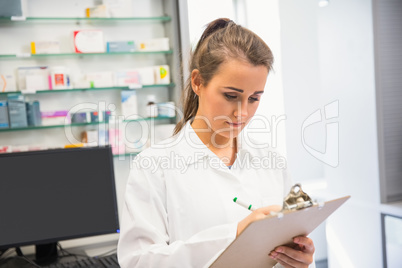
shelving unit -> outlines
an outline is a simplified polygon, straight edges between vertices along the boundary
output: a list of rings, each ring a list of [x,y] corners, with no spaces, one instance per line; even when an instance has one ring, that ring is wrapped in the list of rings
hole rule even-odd
[[[106,107],[112,104],[116,107],[116,115],[121,114],[120,99],[120,92],[124,90],[137,90],[138,104],[140,116],[145,117],[144,111],[147,95],[155,95],[157,102],[178,101],[181,87],[180,38],[178,16],[178,1],[164,1],[160,0],[140,1],[132,1],[133,5],[140,5],[133,9],[132,16],[104,18],[87,18],[82,16],[86,7],[91,6],[94,1],[85,0],[75,4],[59,3],[48,0],[40,0],[35,6],[27,1],[27,6],[23,17],[10,17],[0,18],[1,37],[5,42],[0,49],[0,74],[11,70],[17,79],[15,71],[20,66],[66,66],[75,71],[72,76],[77,75],[78,70],[90,72],[107,71],[167,64],[170,68],[172,82],[168,84],[144,85],[133,85],[129,87],[108,87],[80,88],[57,90],[39,90],[32,92],[16,92],[24,95],[27,101],[39,100],[42,111],[59,110],[67,110],[77,104],[84,103],[98,103],[102,101]],[[67,37],[74,30],[81,29],[101,29],[104,33],[105,41],[122,40],[140,40],[164,37],[169,37],[171,49],[164,51],[145,51],[106,53],[75,53],[71,44],[73,36]],[[22,144],[21,139],[17,139],[9,134],[29,130],[30,137],[23,137],[30,144],[40,143],[45,144],[56,142],[58,138],[53,136],[51,140],[41,141],[42,131],[38,135],[31,131],[62,128],[63,124],[54,126],[45,126],[8,129],[1,129],[2,143],[7,145]],[[30,54],[29,43],[38,40],[59,40],[61,53],[55,54]],[[96,127],[98,122],[64,125],[64,127],[75,127],[76,131]],[[157,117],[153,122],[175,123],[176,118]],[[12,34],[14,40],[6,39],[8,33]],[[10,93],[1,92],[0,97]],[[39,8],[46,5],[47,9]],[[64,100],[57,104],[60,99]]]
[[[84,73],[132,69],[167,64],[170,68],[170,84],[162,84],[122,87],[117,86],[88,88],[77,86],[73,89],[55,90],[38,90],[34,92],[9,92],[23,94],[27,101],[39,100],[41,107],[41,111],[68,110],[78,105],[87,104],[106,107],[115,107],[116,116],[121,115],[121,91],[136,89],[140,119],[124,120],[122,125],[126,141],[133,142],[140,138],[142,127],[147,126],[153,131],[163,124],[175,124],[177,119],[165,117],[146,118],[145,110],[148,95],[154,95],[157,103],[172,101],[177,104],[181,95],[182,81],[182,65],[187,66],[182,61],[181,38],[179,16],[179,0],[151,0],[143,1],[133,0],[132,14],[116,18],[85,18],[85,8],[95,5],[93,0],[69,1],[37,0],[35,2],[25,1],[24,18],[0,18],[0,39],[3,43],[0,47],[0,74],[11,73],[17,78],[16,71],[18,67],[43,66],[65,66],[70,68],[72,81]],[[90,123],[75,123],[64,125],[42,126],[13,129],[0,129],[0,145],[23,145],[59,147],[70,143],[67,135],[73,135],[78,141],[83,130],[94,130],[107,127],[104,122],[92,122]],[[143,51],[116,53],[75,53],[73,45],[73,31],[82,29],[101,29],[104,34],[104,42],[130,40],[138,41],[164,37],[169,37],[170,49],[165,51]],[[115,179],[119,211],[122,211],[126,181],[128,177],[131,160],[137,155],[137,151],[127,150],[114,156]],[[37,41],[60,41],[60,54],[31,54],[30,43]],[[155,137],[156,133],[147,133],[152,141]],[[0,93],[0,98],[4,97],[8,93]]]

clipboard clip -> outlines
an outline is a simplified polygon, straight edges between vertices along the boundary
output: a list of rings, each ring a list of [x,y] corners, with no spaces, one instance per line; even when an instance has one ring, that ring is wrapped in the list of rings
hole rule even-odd
[[[301,184],[298,183],[293,186],[290,191],[286,198],[284,199],[282,211],[292,211],[301,209],[313,206],[315,204],[314,203],[307,193],[303,192],[302,187],[301,189]]]

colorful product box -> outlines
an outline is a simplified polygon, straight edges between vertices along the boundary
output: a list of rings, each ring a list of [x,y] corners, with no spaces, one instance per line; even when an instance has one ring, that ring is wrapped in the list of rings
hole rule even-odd
[[[142,84],[142,80],[140,80],[140,74],[138,70],[124,70],[120,71],[116,71],[115,74],[115,85],[118,86],[128,86],[136,84]]]
[[[47,111],[41,112],[42,124],[43,125],[45,126],[50,125],[64,125],[65,123],[69,124],[71,122],[71,118],[69,118],[69,114],[67,110],[62,110],[60,111]]]
[[[0,74],[0,92],[13,92],[17,90],[15,80],[15,76],[11,74]]]
[[[91,145],[96,146],[98,145],[98,131],[96,130],[86,130],[81,133],[81,142],[86,143],[86,144],[91,143]]]
[[[122,115],[124,116],[125,120],[130,120],[139,118],[138,117],[138,112],[137,95],[135,90],[122,90],[121,93],[121,97],[122,107],[121,105],[122,111]]]
[[[98,145],[101,146],[105,146],[109,144],[109,139],[107,127],[103,125],[99,125],[98,130]]]
[[[158,108],[158,115],[162,117],[175,117],[176,112],[175,110],[175,106],[174,102],[166,102],[164,103],[159,103],[157,104]]]
[[[50,81],[49,76],[49,70],[47,66],[36,66],[32,67],[19,67],[17,71],[18,75],[18,86],[20,91],[27,91],[46,90],[50,88],[49,81]]]
[[[111,111],[103,111],[102,114],[102,118],[100,118],[98,119],[102,122],[109,122],[109,120],[111,116]]]
[[[112,148],[112,152],[114,155],[119,154],[125,154],[125,146],[123,138],[123,132],[119,129],[110,128],[108,132],[109,134],[109,142]]]
[[[8,103],[7,100],[0,100],[0,128],[9,128],[10,125],[9,124],[8,107]]]
[[[42,125],[42,120],[40,110],[40,105],[39,101],[33,101],[31,102],[26,102],[27,119],[29,127],[30,126],[38,126]]]
[[[60,43],[57,41],[37,41],[35,42],[31,42],[31,54],[59,54],[60,52]]]
[[[166,51],[170,49],[169,42],[169,38],[157,38],[155,39],[145,40],[138,43],[137,48],[140,51]]]
[[[109,17],[108,9],[106,5],[99,5],[91,8],[87,8],[86,11],[86,17],[91,18],[105,18]]]
[[[155,72],[154,67],[142,67],[144,68],[139,68],[137,69],[139,73],[140,77],[141,84],[144,85],[151,85],[155,84]]]
[[[13,128],[27,127],[28,124],[27,119],[26,107],[25,103],[24,96],[20,94],[12,94],[8,95],[8,107],[9,119],[10,127]]]
[[[71,89],[73,88],[71,83],[70,74],[70,69],[66,67],[62,66],[56,66],[50,68],[50,82],[49,89],[56,89],[54,90],[63,89]]]
[[[99,122],[100,120],[99,116],[99,112],[95,111],[97,112],[90,112],[90,118],[91,122]]]
[[[155,80],[155,84],[169,84],[170,82],[170,75],[169,66],[167,65],[160,65],[162,66],[158,66],[154,67]]]
[[[74,31],[74,42],[75,52],[78,53],[104,53],[105,51],[103,36],[103,32],[100,30],[81,30],[77,31]]]
[[[71,118],[71,122],[74,123],[90,123],[91,121],[91,113],[89,112],[82,112],[80,113],[74,113]]]
[[[136,51],[136,49],[134,41],[115,41],[113,42],[107,42],[107,52],[113,53],[114,52],[132,52]]]

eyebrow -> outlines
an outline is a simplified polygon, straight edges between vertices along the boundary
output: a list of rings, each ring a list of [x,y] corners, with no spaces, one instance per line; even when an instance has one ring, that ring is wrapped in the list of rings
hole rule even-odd
[[[240,92],[241,93],[245,92],[244,91],[244,90],[232,87],[225,87],[225,88]],[[264,91],[256,91],[252,94],[260,94],[264,93]]]

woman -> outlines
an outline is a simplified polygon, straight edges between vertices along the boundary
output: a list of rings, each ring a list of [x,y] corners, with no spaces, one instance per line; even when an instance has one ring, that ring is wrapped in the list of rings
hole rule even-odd
[[[127,186],[126,199],[122,220],[118,252],[118,256],[122,267],[201,267],[209,265],[251,222],[263,218],[272,211],[279,210],[284,197],[290,191],[291,183],[284,168],[265,168],[251,165],[259,159],[272,156],[273,150],[258,148],[244,138],[241,132],[256,112],[268,75],[273,63],[273,56],[268,46],[254,33],[227,19],[217,19],[208,25],[197,45],[192,57],[190,67],[191,75],[184,93],[184,113],[183,120],[177,124],[174,136],[161,144],[145,150],[134,160]],[[306,267],[313,262],[314,246],[312,240],[306,237],[297,237],[294,242],[299,245],[296,249],[279,245],[269,256],[285,267]],[[233,202],[233,197],[239,197],[260,208],[251,213]]]

